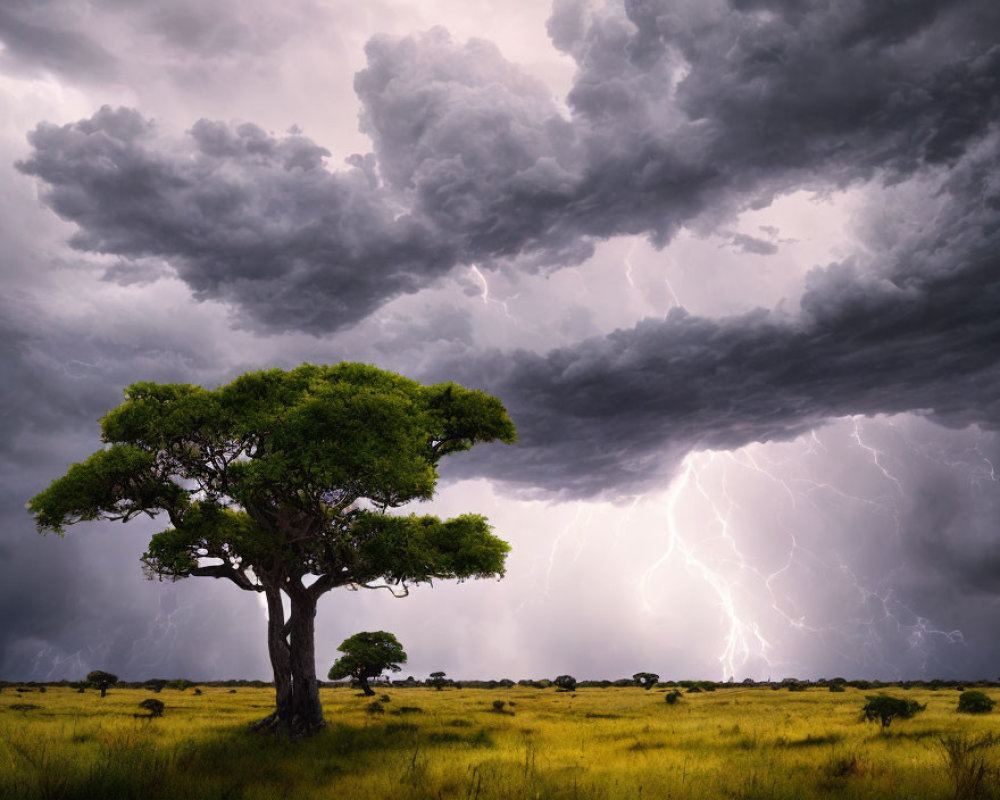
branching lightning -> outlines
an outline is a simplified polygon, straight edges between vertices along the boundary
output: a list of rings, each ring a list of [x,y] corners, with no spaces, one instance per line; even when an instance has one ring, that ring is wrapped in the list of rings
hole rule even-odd
[[[840,525],[857,516],[872,530],[874,520],[884,516],[895,548],[899,547],[904,523],[904,478],[892,471],[892,459],[867,436],[861,418],[852,417],[831,434],[831,441],[850,441],[876,475],[867,482],[858,468],[846,473],[866,487],[859,491],[814,477],[801,463],[811,457],[820,465],[836,457],[815,431],[788,445],[754,445],[732,452],[689,453],[663,500],[660,515],[666,526],[666,542],[662,553],[641,575],[637,590],[646,613],[656,612],[651,588],[669,564],[677,565],[706,586],[722,618],[722,641],[717,657],[724,680],[781,666],[796,669],[786,653],[804,648],[803,636],[857,665],[859,672],[877,668],[883,674],[900,674],[888,642],[895,641],[910,653],[905,670],[927,669],[937,647],[962,645],[966,640],[961,630],[943,630],[928,617],[913,610],[892,588],[896,567],[880,573],[864,561],[869,543],[876,553],[890,553],[878,538],[858,542],[844,551],[843,542],[851,543],[851,528],[845,529],[840,545],[827,543],[825,519],[834,513]],[[980,471],[994,481],[997,477],[990,460],[979,452]],[[786,462],[770,462],[771,447],[788,447]],[[731,490],[731,475],[738,478],[739,493],[753,506],[743,507]],[[860,557],[866,577],[849,563]],[[761,480],[771,483],[775,490],[761,489]],[[955,463],[971,467],[975,459]],[[906,436],[890,425],[893,436]]]

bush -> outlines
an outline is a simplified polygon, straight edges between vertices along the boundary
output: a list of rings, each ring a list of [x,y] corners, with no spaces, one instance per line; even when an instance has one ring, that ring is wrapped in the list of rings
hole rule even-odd
[[[867,703],[862,710],[863,717],[868,721],[879,720],[883,730],[889,727],[893,719],[897,718],[904,719],[910,718],[926,708],[915,701],[884,695],[866,696]]]
[[[682,698],[682,694],[679,690],[675,689],[668,692],[665,696],[665,700],[667,704],[674,705]]]
[[[983,692],[978,690],[969,690],[962,693],[959,698],[957,712],[976,714],[990,712],[996,703],[987,695]]]
[[[367,713],[375,715],[385,713],[385,710],[383,706],[382,701],[376,700],[370,703],[366,708]]]
[[[151,718],[159,717],[163,715],[165,707],[163,702],[157,699],[149,698],[139,703],[139,706],[149,712],[148,716]]]
[[[569,675],[560,675],[554,679],[552,683],[556,686],[558,691],[570,692],[575,690],[577,683],[576,679]]]

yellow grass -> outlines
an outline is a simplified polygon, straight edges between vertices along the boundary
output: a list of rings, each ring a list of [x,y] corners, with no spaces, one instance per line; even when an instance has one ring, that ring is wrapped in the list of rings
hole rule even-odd
[[[957,715],[957,690],[886,690],[927,704],[927,710],[913,719],[898,721],[886,732],[858,718],[867,692],[853,689],[834,694],[819,688],[796,692],[733,688],[685,696],[675,707],[664,702],[664,692],[635,688],[581,689],[573,693],[517,687],[511,690],[391,688],[382,714],[368,712],[369,700],[348,689],[322,689],[328,727],[317,736],[295,743],[247,732],[247,723],[269,712],[271,690],[205,688],[202,695],[165,688],[158,696],[144,690],[112,689],[103,700],[92,689],[81,695],[70,687],[20,694],[9,688],[0,693],[0,799],[17,798],[183,798],[296,798],[457,798],[461,800],[513,800],[541,798],[951,798],[972,791],[959,785],[962,771],[975,772],[975,759],[985,754],[989,770],[1000,748],[985,747],[966,753],[971,764],[949,762],[941,741],[948,738],[959,751],[997,728],[993,715]],[[155,696],[167,705],[163,719],[135,718],[140,700]],[[505,714],[493,710],[494,700],[505,700]],[[986,775],[978,796],[989,796]],[[16,710],[26,703],[40,708]]]

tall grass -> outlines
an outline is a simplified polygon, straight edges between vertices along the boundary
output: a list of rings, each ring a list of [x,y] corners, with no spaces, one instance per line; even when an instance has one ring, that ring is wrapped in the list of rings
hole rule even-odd
[[[162,691],[165,715],[154,720],[134,716],[148,691],[112,689],[104,700],[96,694],[51,687],[45,694],[0,694],[0,800],[93,800],[101,798],[264,800],[268,798],[452,798],[459,800],[670,798],[788,798],[988,798],[997,777],[991,715],[972,717],[955,713],[957,691],[910,690],[908,696],[928,706],[916,719],[896,722],[887,732],[859,720],[865,692],[851,689],[839,694],[816,689],[792,693],[740,688],[686,695],[675,705],[666,704],[664,692],[637,688],[583,689],[570,693],[516,687],[508,690],[392,688],[380,714],[369,711],[370,701],[345,688],[321,690],[329,726],[315,737],[293,743],[274,736],[248,733],[247,724],[267,713],[272,695],[265,689]]]

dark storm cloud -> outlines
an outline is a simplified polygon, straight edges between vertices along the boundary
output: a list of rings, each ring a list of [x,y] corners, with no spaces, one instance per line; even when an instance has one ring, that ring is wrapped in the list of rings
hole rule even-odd
[[[318,160],[324,149],[301,136],[273,137],[255,128],[200,121],[182,143],[151,137],[151,123],[130,111],[105,111],[69,127],[38,126],[24,169],[42,179],[47,203],[80,227],[76,247],[131,258],[154,255],[167,260],[199,297],[222,298],[239,309],[242,325],[327,332],[355,323],[387,300],[431,284],[457,262],[535,270],[575,264],[591,254],[595,240],[621,234],[644,234],[664,244],[682,224],[724,217],[742,208],[765,206],[776,193],[796,188],[829,188],[875,177],[896,182],[930,166],[951,164],[982,137],[997,113],[1000,13],[992,2],[921,2],[915,14],[899,4],[873,10],[865,3],[681,4],[651,1],[589,11],[582,3],[558,2],[549,26],[554,42],[577,60],[578,70],[564,117],[541,84],[502,58],[495,47],[478,39],[458,45],[441,29],[402,39],[375,37],[367,47],[368,67],[355,78],[364,131],[372,137],[375,159],[356,157],[350,170],[330,172]]]
[[[203,120],[195,124],[176,153],[161,149],[154,124],[132,110],[104,108],[90,119],[64,126],[40,125],[30,136],[36,152],[20,169],[45,179],[44,199],[59,215],[80,225],[71,243],[79,249],[117,254],[130,259],[166,257],[197,296],[228,299],[260,326],[316,331],[328,330],[361,320],[387,299],[412,290],[453,264],[453,255],[426,226],[408,214],[398,215],[377,187],[365,161],[359,157],[352,168],[331,174],[322,165],[329,152],[302,135],[273,136],[253,125],[228,126]]]
[[[917,411],[955,428],[975,423],[993,431],[1000,427],[1000,212],[1000,146],[995,139],[957,166],[945,178],[935,206],[916,218],[903,220],[871,242],[873,264],[835,264],[810,274],[797,317],[761,310],[730,318],[704,319],[676,309],[665,317],[542,355],[524,352],[482,360],[469,377],[503,398],[520,430],[520,445],[468,457],[469,466],[514,483],[575,496],[642,491],[663,482],[682,455],[692,449],[731,450],[753,442],[791,439],[834,417]]]

